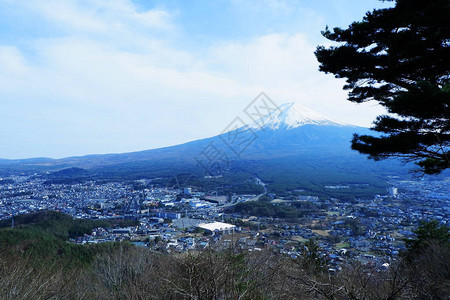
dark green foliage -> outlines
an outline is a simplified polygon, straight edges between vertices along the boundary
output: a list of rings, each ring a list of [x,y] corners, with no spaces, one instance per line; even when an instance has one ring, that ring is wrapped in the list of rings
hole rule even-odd
[[[6,228],[10,226],[10,220],[3,220],[0,225],[0,245],[0,254],[8,256],[13,256],[22,255],[36,259],[44,264],[50,261],[63,261],[69,265],[79,265],[90,264],[98,253],[108,252],[118,246],[112,243],[106,243],[91,245],[77,245],[66,242],[68,239],[77,237],[86,233],[91,233],[93,228],[136,225],[136,221],[130,220],[89,220],[87,219],[77,220],[67,215],[53,211],[42,211],[40,212],[22,215],[15,217],[16,229]]]
[[[22,192],[16,192],[11,194],[10,197],[26,196],[32,195],[34,193],[30,191],[24,191]]]
[[[62,240],[52,235],[33,228],[21,228],[11,229],[9,228],[0,230],[0,243],[1,257],[17,257],[28,258],[36,263],[47,264],[51,262],[56,262],[66,266],[85,265],[90,264],[98,253],[108,252],[117,247],[117,245],[110,243],[106,243],[91,245],[75,245]]]
[[[430,244],[438,244],[447,247],[450,251],[450,236],[449,227],[445,225],[441,225],[435,220],[428,222],[422,222],[420,226],[414,231],[416,237],[412,239],[405,240],[405,243],[408,250],[406,254],[410,258],[419,255],[427,250]]]
[[[345,227],[351,229],[355,235],[363,235],[365,232],[364,228],[361,225],[359,220],[357,219],[346,219],[344,225]]]
[[[405,241],[408,250],[403,254],[407,269],[407,275],[413,290],[418,299],[448,299],[450,288],[450,239],[449,226],[441,225],[436,221],[424,222],[415,230],[416,238]]]
[[[302,256],[300,262],[303,268],[311,272],[322,272],[326,271],[327,263],[326,259],[322,256],[320,254],[321,249],[318,244],[314,241],[310,239],[304,244],[301,252]]]
[[[96,220],[88,219],[74,219],[68,215],[54,211],[40,211],[38,212],[21,215],[14,217],[15,227],[29,227],[52,235],[62,240],[66,240],[70,238],[75,238],[82,235],[91,233],[94,228],[101,227],[107,228],[108,227],[121,227],[137,225],[140,223],[135,220],[109,219]],[[12,224],[10,220],[2,220],[0,223],[0,228],[8,227]]]
[[[180,187],[189,186],[197,187],[202,190],[209,191],[213,190],[223,194],[235,193],[240,194],[259,194],[263,193],[263,188],[255,183],[254,175],[238,169],[235,169],[224,173],[222,177],[212,178],[206,178],[203,176],[192,176],[188,177],[187,175],[183,176],[177,175],[179,184],[180,182]],[[187,183],[183,185],[184,181]]]
[[[388,175],[396,174],[391,170],[396,169],[398,173],[399,164],[394,164],[394,162],[383,162],[378,165],[354,153],[348,156],[338,156],[328,157],[319,153],[315,156],[307,155],[289,157],[289,159],[277,159],[265,160],[257,162],[241,162],[242,168],[247,168],[258,174],[258,175],[268,186],[269,191],[275,193],[279,196],[290,196],[288,192],[297,189],[304,190],[297,194],[350,199],[359,198],[372,198],[377,194],[381,194],[385,193],[387,187],[386,183]],[[328,189],[324,187],[330,185],[350,185],[350,189]],[[365,173],[360,171],[365,169]]]
[[[298,204],[293,204],[292,206],[288,206],[285,204],[275,204],[268,202],[255,201],[246,202],[240,203],[230,208],[230,212],[240,213],[245,215],[262,217],[266,217],[283,218],[292,219],[299,218],[312,213],[321,214],[320,210],[314,206],[310,206],[306,208]]]
[[[345,44],[340,46],[327,48],[319,46],[315,53],[320,65],[320,71],[334,74],[336,78],[347,78],[347,83],[343,88],[350,91],[348,100],[359,103],[374,100],[386,107],[390,115],[379,116],[374,123],[373,130],[382,133],[382,136],[355,135],[352,142],[352,148],[376,160],[396,156],[404,158],[408,161],[415,161],[425,173],[434,174],[450,167],[450,85],[449,81],[450,51],[450,2],[446,0],[421,1],[417,0],[397,0],[395,7],[368,12],[362,21],[352,23],[347,29],[335,28],[331,31],[327,29],[323,34],[327,39]]]
[[[271,197],[270,197],[267,195],[262,195],[259,199],[259,201],[264,202],[270,202],[272,200]]]

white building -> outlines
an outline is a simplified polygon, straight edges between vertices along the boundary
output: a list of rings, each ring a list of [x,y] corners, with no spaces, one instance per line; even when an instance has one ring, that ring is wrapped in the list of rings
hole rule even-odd
[[[207,231],[212,232],[216,232],[231,233],[236,227],[236,226],[231,224],[220,222],[214,222],[210,223],[203,223],[198,225],[198,227]]]
[[[389,190],[389,196],[393,198],[397,198],[398,194],[398,189],[395,187],[391,187]]]

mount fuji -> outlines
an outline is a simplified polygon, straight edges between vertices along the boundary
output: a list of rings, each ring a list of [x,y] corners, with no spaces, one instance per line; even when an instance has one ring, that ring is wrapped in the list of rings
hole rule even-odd
[[[351,150],[350,143],[353,133],[364,134],[369,133],[369,129],[342,123],[332,120],[296,103],[286,103],[252,123],[231,127],[233,129],[216,136],[170,147],[120,154],[93,155],[55,159],[0,160],[0,173],[45,171],[56,176],[88,177],[107,178],[153,178],[157,177],[168,178],[177,174],[195,174],[196,178],[201,178],[209,172],[224,178],[229,177],[229,182],[224,179],[218,184],[225,185],[234,185],[233,181],[243,181],[256,177],[268,183],[269,190],[280,192],[290,189],[325,191],[322,186],[345,183],[366,185],[370,182],[386,182],[386,175],[398,175],[400,166],[396,163],[370,161],[365,157]],[[221,168],[209,169],[212,165],[217,166]],[[247,174],[248,176],[236,176],[236,174]],[[69,171],[59,172],[69,167]]]
[[[240,155],[243,158],[261,157],[268,158],[274,158],[288,155],[305,154],[313,152],[319,157],[327,153],[334,154],[350,153],[350,142],[354,133],[365,134],[370,133],[369,129],[339,122],[328,118],[308,108],[295,103],[287,103],[280,106],[269,114],[260,118],[254,122],[219,136],[226,144],[226,137],[233,136],[241,136],[242,140],[251,139],[251,135],[255,137],[255,141],[249,145]]]
[[[351,126],[351,125],[338,122],[330,119],[306,107],[294,102],[286,103],[273,110],[272,112],[262,117],[250,125],[250,127],[262,129],[293,129],[302,126],[307,125],[330,126]]]

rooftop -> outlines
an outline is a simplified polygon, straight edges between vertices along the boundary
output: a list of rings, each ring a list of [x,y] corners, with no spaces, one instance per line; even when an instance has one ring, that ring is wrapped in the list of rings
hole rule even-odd
[[[214,222],[212,223],[203,223],[198,225],[198,227],[207,230],[212,231],[219,230],[219,231],[232,229],[236,227],[235,225],[225,223],[221,222]]]

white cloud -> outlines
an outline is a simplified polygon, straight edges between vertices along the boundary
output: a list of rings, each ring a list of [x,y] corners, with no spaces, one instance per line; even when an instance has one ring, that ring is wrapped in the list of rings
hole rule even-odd
[[[273,33],[248,39],[240,42],[226,41],[199,51],[186,51],[176,42],[180,32],[173,23],[171,13],[162,9],[138,11],[129,0],[58,1],[23,2],[19,4],[64,31],[58,35],[30,40],[28,48],[33,52],[31,56],[14,46],[0,46],[0,97],[3,101],[2,122],[14,130],[0,133],[0,138],[10,141],[1,151],[0,155],[9,157],[78,155],[90,153],[123,152],[165,146],[218,134],[237,116],[242,115],[242,110],[260,91],[264,91],[278,103],[297,101],[341,121],[366,125],[374,114],[372,109],[360,109],[345,101],[345,95],[341,90],[342,83],[318,72],[318,66],[313,53],[315,47],[304,34]],[[32,144],[34,149],[22,148],[23,144]]]
[[[54,23],[58,26],[65,26],[67,30],[83,31],[88,33],[117,34],[119,35],[126,31],[130,32],[139,31],[150,29],[169,30],[174,29],[171,20],[171,16],[168,12],[161,9],[156,9],[139,12],[130,0],[95,0],[85,1],[67,0],[63,1],[55,0],[49,0],[47,1],[24,1],[22,5],[35,13],[40,14],[49,21]]]
[[[318,71],[319,65],[314,55],[315,46],[308,41],[307,37],[303,34],[290,35],[286,34],[272,34],[256,38],[246,43],[230,43],[218,46],[211,51],[210,63],[222,69],[224,73],[246,86],[259,86],[280,103],[292,101],[296,101],[312,108],[324,114],[349,123],[368,126],[374,116],[383,111],[373,107],[373,103],[360,105],[353,104],[346,101],[346,92],[341,89],[345,81],[333,79],[332,75],[323,74]]]

